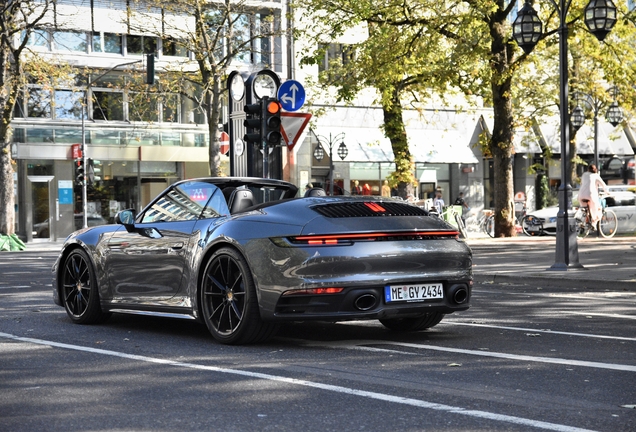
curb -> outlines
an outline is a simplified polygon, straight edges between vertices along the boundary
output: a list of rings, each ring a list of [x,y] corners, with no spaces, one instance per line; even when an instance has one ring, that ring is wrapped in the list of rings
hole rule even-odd
[[[564,278],[560,272],[555,272],[555,276],[550,276],[530,274],[488,274],[474,275],[474,281],[478,283],[495,284],[515,284],[520,285],[537,284],[554,287],[563,288],[599,288],[611,285],[612,289],[616,290],[631,291],[636,291],[636,280],[607,280],[583,278],[580,279]]]

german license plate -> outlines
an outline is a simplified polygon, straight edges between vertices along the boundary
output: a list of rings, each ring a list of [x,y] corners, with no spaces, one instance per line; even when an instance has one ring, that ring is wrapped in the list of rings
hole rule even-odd
[[[440,299],[444,297],[443,288],[443,283],[430,283],[432,284],[414,285],[389,285],[385,286],[385,302],[417,302],[429,299]]]

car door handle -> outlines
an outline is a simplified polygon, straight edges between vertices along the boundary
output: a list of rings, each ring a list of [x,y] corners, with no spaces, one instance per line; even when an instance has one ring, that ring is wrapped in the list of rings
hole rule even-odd
[[[171,248],[173,250],[179,250],[183,248],[183,244],[184,243],[180,242],[172,245]]]

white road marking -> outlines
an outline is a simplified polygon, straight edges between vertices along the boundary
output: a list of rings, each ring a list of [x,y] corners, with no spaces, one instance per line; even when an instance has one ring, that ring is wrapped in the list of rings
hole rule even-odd
[[[458,325],[479,327],[519,331],[541,333],[564,335],[604,339],[620,340],[629,341],[636,341],[636,337],[627,337],[611,336],[591,334],[567,332],[548,330],[535,329],[515,327],[499,326],[495,325],[472,323],[468,323],[452,321],[444,321],[442,325]]]
[[[586,367],[633,372],[636,372],[636,366],[609,363],[593,362],[559,358],[541,357],[494,352],[474,350],[468,350],[455,348],[426,345],[389,341],[364,341],[368,344],[379,345],[391,345],[411,348],[463,354],[523,361],[557,364]]]
[[[625,315],[617,314],[601,313],[589,312],[567,311],[560,311],[560,313],[566,313],[570,314],[581,315],[598,316],[614,318],[627,319],[636,320],[636,316],[634,315]]]
[[[151,357],[130,354],[114,351],[55,342],[32,338],[26,338],[0,332],[0,337],[22,342],[110,356],[151,363],[236,375],[252,378],[268,380],[288,384],[296,385],[360,397],[445,412],[479,418],[560,432],[591,432],[590,430],[564,425],[477,410],[468,410],[464,408],[420,400],[332,385],[268,374],[232,369],[201,365]]]

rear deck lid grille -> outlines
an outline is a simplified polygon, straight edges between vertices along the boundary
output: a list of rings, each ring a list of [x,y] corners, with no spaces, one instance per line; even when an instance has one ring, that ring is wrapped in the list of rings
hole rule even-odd
[[[330,203],[313,206],[311,208],[326,217],[335,218],[362,217],[377,217],[400,216],[425,216],[429,214],[423,209],[410,204],[395,202],[373,201],[358,201],[354,202],[348,202]]]

